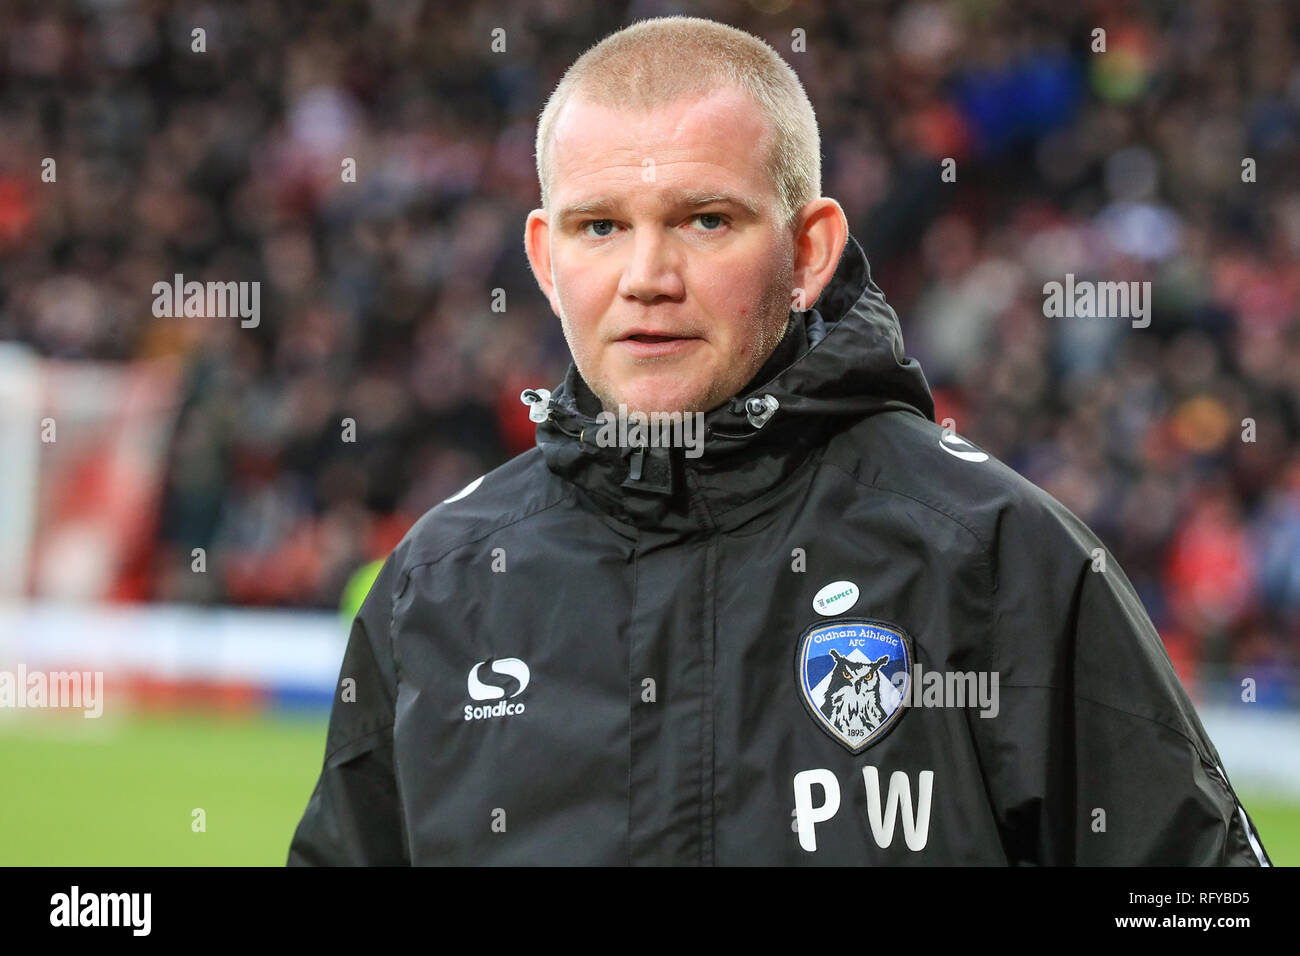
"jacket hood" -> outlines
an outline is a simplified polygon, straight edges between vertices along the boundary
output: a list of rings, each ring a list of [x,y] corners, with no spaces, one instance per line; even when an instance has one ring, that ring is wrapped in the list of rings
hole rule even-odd
[[[773,489],[831,436],[867,416],[886,410],[902,410],[934,420],[933,400],[919,363],[905,355],[899,319],[872,278],[867,257],[851,233],[832,278],[810,311],[801,317],[792,313],[794,333],[804,339],[788,350],[784,340],[772,357],[781,365],[770,378],[771,359],[743,391],[703,416],[703,440],[691,456],[684,447],[646,447],[615,444],[596,436],[615,434],[599,415],[601,406],[571,361],[562,382],[552,391],[528,388],[521,396],[537,426],[536,439],[551,472],[578,486],[609,516],[642,529],[682,530],[713,527],[722,514]],[[782,365],[780,355],[795,356]]]

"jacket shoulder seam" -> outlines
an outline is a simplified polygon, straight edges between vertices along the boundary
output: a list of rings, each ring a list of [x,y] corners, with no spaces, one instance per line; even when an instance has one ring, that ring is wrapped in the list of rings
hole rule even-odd
[[[1196,754],[1204,759],[1204,755],[1195,738],[1179,727],[1156,718],[1136,713],[1114,705],[1100,701],[1090,697],[1070,691],[1071,697],[1133,718],[1153,723],[1180,736],[1191,744]],[[1006,688],[1031,689],[1043,689],[1064,692],[1064,688],[1054,684],[1026,684],[1011,682],[1000,682],[1000,686]]]
[[[1205,759],[1201,748],[1195,739],[1182,729],[1158,719],[1135,713],[1076,693],[1071,694],[1077,700],[1082,700],[1100,707],[1120,713],[1133,718],[1151,722],[1172,732],[1184,738],[1192,747],[1194,751],[1200,758]]]
[[[553,501],[512,519],[492,527],[477,536],[456,543],[448,547],[435,557],[420,560],[402,568],[403,586],[398,592],[398,597],[405,589],[405,580],[410,573],[420,568],[436,564],[455,551],[475,544],[506,528],[534,517],[563,503],[570,497],[566,494]]]
[[[827,459],[827,463],[859,484],[865,487],[906,498],[919,504],[949,519],[970,534],[980,547],[985,556],[989,550],[989,543],[969,524],[953,513],[933,502],[899,490],[895,488],[863,480],[860,476],[854,474],[837,461]]]
[[[343,750],[370,737],[381,735],[395,726],[395,721],[390,721],[372,730],[356,735],[328,750],[324,758],[326,763],[333,757]]]

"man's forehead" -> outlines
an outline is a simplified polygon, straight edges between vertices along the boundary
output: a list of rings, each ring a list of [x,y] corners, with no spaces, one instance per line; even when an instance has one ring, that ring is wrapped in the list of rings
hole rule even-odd
[[[711,196],[753,208],[768,178],[759,146],[769,133],[762,112],[754,101],[737,88],[724,88],[710,94],[679,100],[646,110],[611,107],[575,96],[564,108],[554,129],[552,190],[558,210],[598,211],[591,207],[635,196],[663,205],[703,205]]]
[[[553,133],[556,147],[574,146],[580,149],[591,145],[589,135],[598,133],[610,142],[650,139],[673,142],[691,138],[708,138],[739,128],[758,137],[766,132],[765,119],[757,101],[737,86],[723,86],[707,93],[684,96],[647,108],[602,103],[578,90],[571,95],[556,118]]]

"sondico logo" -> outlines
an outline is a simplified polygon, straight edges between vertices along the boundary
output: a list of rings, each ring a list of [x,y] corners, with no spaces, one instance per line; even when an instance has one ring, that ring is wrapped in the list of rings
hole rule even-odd
[[[524,703],[509,702],[523,693],[530,681],[530,672],[526,664],[519,658],[489,658],[474,665],[469,672],[467,682],[468,697],[476,701],[497,701],[495,705],[485,706],[465,705],[463,717],[466,721],[516,715],[524,712]]]

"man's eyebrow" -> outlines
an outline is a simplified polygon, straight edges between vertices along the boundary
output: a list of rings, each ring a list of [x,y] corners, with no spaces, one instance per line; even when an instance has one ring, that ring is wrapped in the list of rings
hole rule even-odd
[[[752,217],[757,218],[761,215],[755,205],[743,197],[731,193],[708,191],[687,191],[673,194],[664,201],[663,205],[668,208],[681,208],[692,209],[714,204],[729,205],[739,208]],[[557,222],[566,223],[575,218],[586,216],[599,216],[607,214],[614,210],[618,204],[613,200],[606,197],[575,202],[562,208],[557,217]]]

